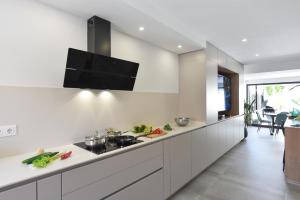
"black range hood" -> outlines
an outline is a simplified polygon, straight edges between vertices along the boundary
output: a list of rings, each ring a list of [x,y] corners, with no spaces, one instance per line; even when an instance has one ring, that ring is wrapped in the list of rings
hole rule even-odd
[[[65,74],[64,85],[65,88],[99,89],[120,90],[125,90],[132,91],[134,87],[139,65],[138,63],[132,62],[110,57],[111,51],[111,39],[110,22],[107,21],[96,16],[95,16],[88,20],[88,52],[70,48],[68,52],[67,62]]]

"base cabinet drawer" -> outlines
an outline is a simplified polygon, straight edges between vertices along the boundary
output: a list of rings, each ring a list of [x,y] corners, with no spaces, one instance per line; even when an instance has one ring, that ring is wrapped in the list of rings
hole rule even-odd
[[[161,155],[149,160],[139,164],[123,170],[101,180],[80,188],[73,192],[63,195],[62,200],[97,200],[102,199],[116,192],[117,191],[130,185],[154,172],[163,168],[163,156]]]
[[[161,142],[157,143],[146,146],[118,155],[93,163],[62,173],[62,196],[72,192],[84,187],[100,181],[106,179],[106,178],[119,173],[125,170],[138,165],[151,159],[157,157],[162,156],[163,152],[163,147]]]
[[[40,200],[61,200],[61,174],[57,174],[59,175],[56,175],[42,179],[37,181],[37,199]]]
[[[11,189],[0,193],[0,200],[22,200],[20,199],[29,200],[36,200],[36,182],[35,182],[28,184]]]
[[[162,200],[164,199],[163,194],[163,175],[162,170],[160,170],[149,176],[118,192],[108,197],[104,199],[106,200]]]

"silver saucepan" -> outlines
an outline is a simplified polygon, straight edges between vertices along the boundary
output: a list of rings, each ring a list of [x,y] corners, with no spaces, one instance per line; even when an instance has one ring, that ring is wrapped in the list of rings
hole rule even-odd
[[[85,145],[92,148],[93,147],[101,146],[106,144],[106,138],[107,140],[106,136],[86,136],[85,139]]]

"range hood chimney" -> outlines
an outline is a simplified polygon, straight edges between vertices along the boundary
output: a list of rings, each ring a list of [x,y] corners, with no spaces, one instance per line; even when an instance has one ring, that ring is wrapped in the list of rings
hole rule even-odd
[[[98,54],[110,57],[111,55],[111,23],[108,21],[103,19],[96,16],[94,16],[88,20],[88,33],[87,37],[88,41],[88,51],[92,53]]]
[[[64,86],[65,88],[97,89],[124,90],[131,91],[133,90],[139,66],[139,64],[134,62],[124,60],[111,57],[111,23],[108,21],[95,16],[88,20],[88,31],[87,35],[88,41],[88,52],[71,48],[69,48],[64,81]]]

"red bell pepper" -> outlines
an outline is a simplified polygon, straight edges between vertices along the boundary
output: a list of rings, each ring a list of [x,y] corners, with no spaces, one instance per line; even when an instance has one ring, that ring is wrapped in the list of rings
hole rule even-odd
[[[60,156],[61,160],[64,160],[70,157],[72,153],[72,151],[68,151],[70,152],[65,153]]]

